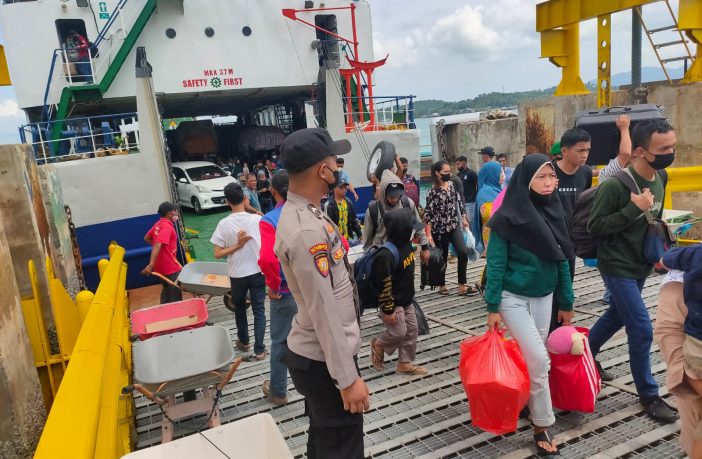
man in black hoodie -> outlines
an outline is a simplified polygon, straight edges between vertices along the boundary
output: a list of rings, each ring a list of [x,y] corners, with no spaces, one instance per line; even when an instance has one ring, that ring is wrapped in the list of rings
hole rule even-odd
[[[411,243],[415,231],[424,231],[424,225],[415,220],[414,212],[408,208],[399,208],[387,212],[384,217],[384,221],[388,241],[396,246],[399,257],[397,264],[393,254],[389,249],[381,249],[376,254],[372,264],[373,284],[379,293],[378,298],[379,314],[387,329],[370,340],[372,365],[378,370],[383,370],[384,354],[391,355],[397,350],[399,351],[396,373],[412,375],[426,375],[428,370],[412,364],[415,358],[418,330],[414,304],[415,251]]]

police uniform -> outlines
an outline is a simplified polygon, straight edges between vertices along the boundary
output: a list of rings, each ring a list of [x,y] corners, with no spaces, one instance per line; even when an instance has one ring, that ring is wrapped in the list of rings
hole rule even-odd
[[[289,191],[278,224],[274,250],[280,262],[290,290],[298,306],[287,341],[288,353],[284,359],[297,391],[305,397],[305,410],[310,420],[307,457],[312,458],[363,458],[363,418],[361,413],[353,414],[344,410],[340,389],[349,387],[360,375],[357,363],[357,355],[360,349],[360,312],[356,287],[338,228],[318,207],[301,196]],[[306,129],[292,134],[284,141],[281,152],[286,169],[301,168],[293,162],[300,156],[295,154],[304,151],[308,154],[301,161],[306,163],[313,162],[309,167],[330,154],[337,154],[329,143],[336,144],[324,129]],[[304,143],[310,139],[300,138],[308,133],[323,137],[327,150],[321,152],[314,150],[323,146]],[[291,151],[298,142],[301,147]],[[314,153],[321,157],[315,160]]]

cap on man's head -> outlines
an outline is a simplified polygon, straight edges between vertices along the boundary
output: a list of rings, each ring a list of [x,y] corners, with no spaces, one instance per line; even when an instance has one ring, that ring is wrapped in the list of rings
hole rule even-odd
[[[554,156],[559,155],[562,153],[561,149],[561,145],[560,141],[556,141],[551,148],[550,153],[550,155]]]
[[[393,182],[387,185],[385,193],[386,197],[393,198],[399,198],[405,194],[404,186],[400,183]]]
[[[489,157],[494,157],[496,153],[495,152],[494,148],[490,146],[484,146],[479,152],[479,154],[484,155],[491,156]]]
[[[296,131],[287,136],[283,141],[281,145],[281,157],[285,168],[291,173],[301,172],[309,168],[329,156],[347,154],[351,149],[351,143],[346,139],[334,141],[327,130],[323,128],[309,128]]]
[[[169,212],[178,210],[177,209],[177,208],[173,203],[166,201],[167,202],[162,202],[159,206],[157,212],[160,217],[165,217]]]

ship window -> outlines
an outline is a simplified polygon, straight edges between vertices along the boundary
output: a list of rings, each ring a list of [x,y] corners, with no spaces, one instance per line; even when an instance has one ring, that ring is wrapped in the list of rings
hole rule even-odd
[[[175,38],[176,34],[176,33],[175,29],[171,28],[167,28],[165,32],[166,36],[171,39]]]
[[[248,37],[249,36],[252,34],[252,29],[248,26],[244,26],[242,30],[243,35]]]
[[[59,47],[63,47],[69,34],[69,32],[74,31],[81,35],[87,39],[89,39],[86,30],[85,22],[81,19],[60,19],[55,21],[56,28],[59,45]]]

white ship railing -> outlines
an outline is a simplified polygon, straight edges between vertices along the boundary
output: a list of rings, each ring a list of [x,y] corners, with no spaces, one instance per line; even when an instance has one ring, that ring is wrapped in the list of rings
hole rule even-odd
[[[21,142],[32,145],[37,163],[42,164],[72,160],[134,153],[140,151],[138,122],[136,113],[120,114],[78,118],[32,123],[19,127]],[[59,122],[62,126],[61,138],[52,141],[51,135],[52,129]]]
[[[370,112],[365,106],[369,97],[365,96],[361,98],[357,97],[343,97],[347,130],[353,126],[354,127],[365,131],[382,130],[394,130],[415,129],[414,112],[414,96],[373,96],[375,117],[370,117]],[[350,113],[348,113],[349,101],[355,110]],[[362,100],[362,104],[359,112],[357,101]],[[372,118],[375,122],[370,122]]]
[[[94,53],[88,52],[88,57],[78,61],[71,61],[68,56],[69,48],[58,48],[53,51],[52,62],[48,84],[44,102],[45,107],[51,107],[58,104],[64,88],[89,84],[98,84],[107,73],[128,34],[146,5],[147,0],[121,0],[113,12],[109,21],[96,38],[94,46],[98,52]],[[89,64],[90,72],[79,74],[75,64]],[[48,116],[44,119],[50,119],[52,109],[48,108]]]

